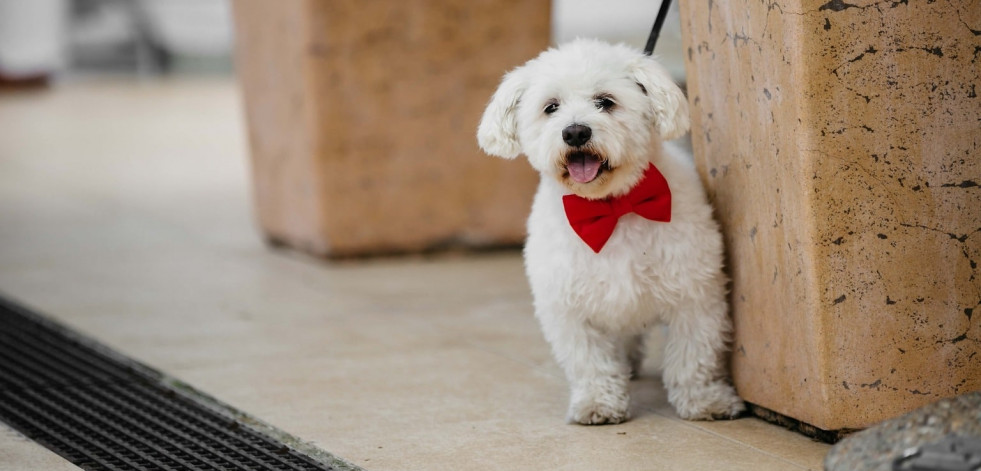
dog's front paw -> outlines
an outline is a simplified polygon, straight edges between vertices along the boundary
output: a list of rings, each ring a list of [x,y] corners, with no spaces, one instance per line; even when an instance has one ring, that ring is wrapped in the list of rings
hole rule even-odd
[[[573,392],[573,397],[569,408],[568,419],[569,423],[577,423],[585,425],[618,424],[625,421],[629,418],[628,413],[629,397],[625,387],[618,383],[625,382],[614,380],[607,384],[596,384]]]
[[[738,417],[746,410],[744,402],[738,396],[732,386],[724,382],[719,381],[706,385],[679,387],[673,391],[669,391],[669,400],[675,408],[681,418],[687,420],[709,420],[730,419]]]
[[[570,423],[578,423],[584,425],[592,425],[617,424],[625,421],[629,418],[627,408],[619,405],[613,405],[596,402],[591,402],[587,403],[575,403],[570,406],[569,415],[568,419]]]

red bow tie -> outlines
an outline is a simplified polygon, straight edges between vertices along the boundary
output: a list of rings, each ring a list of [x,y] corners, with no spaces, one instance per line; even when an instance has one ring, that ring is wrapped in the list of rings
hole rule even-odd
[[[671,217],[671,192],[664,177],[652,163],[638,184],[627,195],[599,200],[591,200],[572,194],[563,196],[563,203],[568,220],[573,229],[580,237],[595,253],[599,253],[614,231],[619,218],[628,213],[633,212],[649,220],[669,222]]]

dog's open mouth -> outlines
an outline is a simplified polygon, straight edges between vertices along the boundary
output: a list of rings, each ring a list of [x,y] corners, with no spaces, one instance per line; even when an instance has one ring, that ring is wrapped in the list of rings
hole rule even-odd
[[[569,175],[575,182],[584,184],[591,182],[597,178],[602,172],[610,170],[609,162],[602,159],[597,155],[589,152],[578,151],[568,154],[566,168]]]

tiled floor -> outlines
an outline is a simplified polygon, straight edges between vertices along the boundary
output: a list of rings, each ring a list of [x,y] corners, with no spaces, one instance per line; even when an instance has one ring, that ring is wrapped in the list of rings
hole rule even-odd
[[[265,247],[251,217],[245,142],[237,90],[229,80],[72,82],[49,92],[0,96],[0,291],[258,417],[367,469],[483,469],[818,470],[828,447],[754,419],[710,423],[680,421],[671,410],[654,371],[633,384],[633,421],[616,426],[586,427],[564,424],[566,387],[531,314],[530,299],[518,253],[328,263]],[[0,469],[71,469],[58,458],[0,426]]]

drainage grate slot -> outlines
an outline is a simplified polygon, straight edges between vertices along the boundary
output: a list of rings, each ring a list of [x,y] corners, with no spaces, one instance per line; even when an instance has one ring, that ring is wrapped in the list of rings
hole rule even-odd
[[[132,362],[123,361],[23,308],[0,298],[0,420],[82,468],[89,470],[128,470],[137,469],[170,470],[335,470],[241,423],[233,417],[202,405],[164,384],[148,369]]]

